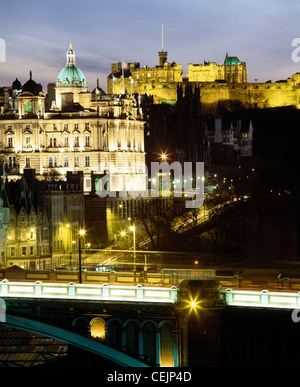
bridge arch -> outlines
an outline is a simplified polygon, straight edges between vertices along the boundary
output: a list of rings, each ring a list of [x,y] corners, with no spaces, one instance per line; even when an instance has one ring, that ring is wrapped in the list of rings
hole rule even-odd
[[[79,316],[75,318],[72,322],[72,326],[75,327],[79,324],[78,323],[82,322],[86,324],[89,324],[89,321],[87,317],[83,316]]]
[[[174,367],[177,362],[175,356],[177,353],[177,342],[176,335],[174,335],[175,328],[174,324],[169,321],[163,320],[159,325],[159,345],[160,365],[164,367]]]
[[[77,316],[72,322],[72,328],[78,333],[87,333],[89,324],[89,321],[87,317],[83,316]]]
[[[127,352],[128,353],[132,355],[139,355],[139,341],[140,323],[138,320],[134,319],[129,319],[124,322],[123,329],[122,346]]]
[[[140,340],[141,344],[140,349],[140,354],[146,361],[152,365],[159,365],[159,357],[157,356],[159,352],[157,351],[158,345],[158,325],[155,321],[151,320],[145,320],[141,326],[142,328]]]
[[[110,345],[121,348],[122,342],[122,332],[123,322],[121,319],[117,318],[113,318],[109,320],[108,319],[107,325],[108,341]]]
[[[85,316],[79,316],[72,322],[73,327],[80,322],[84,324],[84,326],[89,328],[91,336],[98,339],[103,342],[118,350],[122,350],[129,355],[143,360],[153,366],[165,366],[174,367],[178,366],[178,335],[177,326],[172,322],[167,320],[157,321],[151,319],[147,319],[143,321],[133,318],[129,318],[125,320],[117,317],[106,319],[98,316],[93,318],[89,321]]]
[[[67,330],[48,324],[17,316],[6,315],[5,325],[12,327],[12,328],[24,330],[53,338],[75,346],[105,358],[112,362],[125,367],[148,367],[145,363],[133,358],[127,354],[121,352],[102,343]]]

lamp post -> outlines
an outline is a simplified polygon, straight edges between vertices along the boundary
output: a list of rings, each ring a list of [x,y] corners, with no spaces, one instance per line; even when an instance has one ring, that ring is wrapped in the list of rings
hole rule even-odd
[[[79,283],[82,283],[82,276],[81,259],[81,238],[84,234],[85,236],[85,230],[81,229],[80,228],[79,235]]]
[[[66,258],[67,256],[66,261],[66,266],[69,267],[70,267],[70,260],[69,255],[70,251],[69,253],[70,247],[70,226],[71,228],[70,224],[66,224],[66,229],[67,227],[65,240],[66,242]]]
[[[133,231],[133,249],[134,265],[133,269],[134,273],[134,281],[136,281],[136,247],[135,230],[135,225],[133,225],[128,228],[130,229],[128,230]]]

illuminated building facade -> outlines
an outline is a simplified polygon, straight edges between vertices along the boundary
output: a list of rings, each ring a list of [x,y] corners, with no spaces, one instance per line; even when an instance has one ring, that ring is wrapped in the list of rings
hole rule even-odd
[[[219,65],[214,62],[204,62],[204,64],[188,64],[188,78],[189,82],[210,82],[223,81],[227,83],[247,83],[247,76],[246,63],[241,61],[236,57],[228,56],[227,52],[223,65]]]
[[[91,172],[110,175],[110,189],[116,191],[122,190],[127,191],[144,189],[146,181],[140,178],[145,172],[144,127],[137,101],[132,97],[123,95],[119,98],[109,95],[105,95],[99,87],[91,92],[87,92],[87,83],[82,72],[75,64],[75,54],[71,45],[67,55],[67,64],[60,72],[55,85],[55,100],[51,104],[50,111],[45,111],[45,100],[46,96],[42,91],[41,85],[34,81],[30,71],[30,79],[23,85],[22,90],[16,97],[18,104],[18,110],[5,110],[0,113],[0,152],[4,154],[4,165],[9,178],[18,178],[26,168],[34,168],[38,177],[54,173],[65,176],[67,172],[83,170],[85,191],[91,191]]]
[[[170,63],[167,62],[167,52],[162,51],[158,53],[159,55],[159,65],[152,68],[145,66],[141,69],[139,63],[127,63],[121,62],[112,64],[112,71],[107,80],[107,85],[108,93],[121,94],[125,92],[132,94],[145,94],[153,96],[154,102],[157,103],[162,103],[166,102],[171,103],[176,103],[177,85],[182,82],[182,67],[174,62]]]
[[[188,64],[188,74],[183,74],[181,65],[174,62],[168,64],[167,53],[162,50],[159,54],[159,65],[152,68],[145,66],[141,68],[138,62],[128,63],[121,62],[112,64],[111,73],[107,78],[107,88],[110,93],[121,94],[125,91],[142,95],[146,94],[152,97],[155,105],[165,103],[174,104],[178,101],[177,89],[181,86],[184,94],[186,87],[200,88],[202,109],[215,112],[220,101],[239,105],[245,108],[269,108],[283,106],[294,106],[299,107],[300,95],[300,73],[294,74],[286,80],[248,83],[246,62],[242,61],[237,56],[230,56],[227,52],[222,65],[206,61],[202,64]]]
[[[9,202],[9,209],[10,211],[9,224],[6,231],[5,265],[8,266],[17,265],[29,269],[50,267],[51,254],[50,235],[50,224],[47,212],[42,202],[41,192],[33,188],[29,181],[23,177],[16,182],[11,182],[7,183],[6,188],[7,195]]]
[[[9,224],[10,213],[9,210],[9,204],[4,184],[0,187],[0,267],[5,264],[5,251],[6,235],[6,231]]]
[[[17,265],[26,269],[46,269],[76,265],[78,258],[78,245],[79,231],[85,223],[83,183],[83,173],[68,173],[66,181],[59,180],[43,181],[35,179],[35,170],[26,169],[21,179],[7,183],[5,189],[9,210],[8,222],[6,232],[5,260],[3,263],[7,266]]]

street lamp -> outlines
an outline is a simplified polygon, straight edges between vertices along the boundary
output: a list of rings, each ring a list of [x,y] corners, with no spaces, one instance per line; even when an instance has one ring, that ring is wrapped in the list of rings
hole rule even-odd
[[[133,249],[134,255],[133,253],[134,259],[134,269],[133,267],[134,275],[134,281],[136,281],[136,247],[135,230],[135,226],[133,225],[128,228],[130,229],[128,230],[133,231]]]
[[[85,235],[85,230],[81,229],[80,228],[79,235],[79,283],[82,283],[82,276],[81,259],[81,237]]]

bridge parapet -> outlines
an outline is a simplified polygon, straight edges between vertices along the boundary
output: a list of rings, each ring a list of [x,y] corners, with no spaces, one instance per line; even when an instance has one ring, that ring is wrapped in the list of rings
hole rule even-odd
[[[248,290],[242,290],[238,289],[234,290],[230,288],[226,289],[222,289],[221,293],[223,296],[227,305],[245,307],[277,308],[286,309],[300,309],[300,292],[276,292],[265,290],[258,291]]]
[[[0,297],[5,298],[19,297],[20,298],[38,298],[69,299],[103,301],[124,301],[135,302],[158,303],[176,303],[178,299],[178,292],[179,290],[177,286],[163,287],[157,287],[145,286],[141,284],[135,285],[117,285],[103,284],[99,285],[70,283],[66,284],[56,283],[45,283],[38,281],[33,283],[25,282],[10,282],[7,280],[0,281]]]

